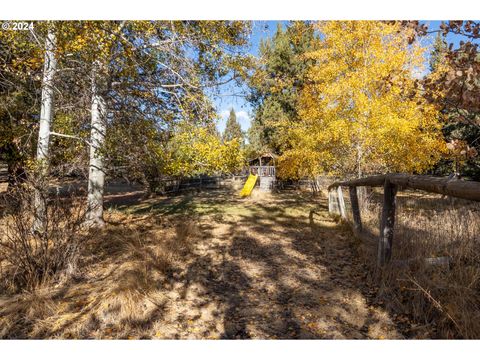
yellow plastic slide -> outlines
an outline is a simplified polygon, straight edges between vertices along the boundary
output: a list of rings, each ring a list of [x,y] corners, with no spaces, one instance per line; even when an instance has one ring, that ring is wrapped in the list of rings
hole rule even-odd
[[[243,188],[240,193],[240,196],[245,197],[250,195],[256,183],[258,176],[259,175],[256,175],[250,174]]]

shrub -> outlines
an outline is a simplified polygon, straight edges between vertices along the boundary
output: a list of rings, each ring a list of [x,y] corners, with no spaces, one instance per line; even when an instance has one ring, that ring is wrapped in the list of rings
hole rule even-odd
[[[63,274],[71,274],[74,270],[81,240],[85,235],[85,231],[81,229],[85,212],[81,206],[75,206],[75,202],[72,196],[49,195],[47,191],[40,191],[40,197],[45,205],[44,222],[41,228],[35,225],[34,184],[30,181],[10,191],[2,200],[5,205],[4,215],[0,225],[0,266],[2,286],[12,291],[31,290],[43,283],[58,277]]]

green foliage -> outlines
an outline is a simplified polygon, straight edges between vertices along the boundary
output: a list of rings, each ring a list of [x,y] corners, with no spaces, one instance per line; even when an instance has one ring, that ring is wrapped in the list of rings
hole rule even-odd
[[[227,142],[231,141],[235,139],[241,144],[244,145],[244,134],[239,123],[238,123],[234,109],[232,108],[230,112],[229,116],[227,120],[225,130],[223,134],[223,139],[226,143]]]
[[[316,40],[312,23],[301,21],[292,21],[284,31],[280,23],[273,38],[260,42],[260,61],[255,72],[250,81],[251,95],[249,99],[254,109],[254,117],[248,134],[251,152],[259,153],[269,151],[280,153],[287,147],[288,143],[282,134],[284,130],[281,125],[288,121],[295,121],[298,117],[298,101],[299,93],[304,84],[306,71],[311,61],[301,57],[308,51],[312,51]]]
[[[42,60],[41,59],[41,52],[37,49],[29,32],[21,31],[0,31],[0,38],[0,161],[7,163],[10,177],[10,181],[23,177],[25,165],[28,159],[34,156],[36,143],[35,129],[36,117],[38,113],[37,103],[38,90],[40,86]]]
[[[475,180],[480,180],[480,140],[480,128],[479,124],[480,114],[474,106],[468,106],[469,102],[459,101],[456,97],[460,94],[456,90],[453,97],[443,76],[447,74],[452,84],[459,83],[461,89],[471,89],[471,85],[463,78],[465,68],[470,74],[467,80],[475,77],[470,69],[479,61],[474,57],[473,63],[471,57],[465,56],[460,53],[449,50],[446,38],[446,32],[442,35],[438,32],[430,56],[430,66],[431,74],[426,77],[427,89],[430,85],[436,90],[442,92],[442,96],[434,98],[441,111],[444,122],[442,132],[445,139],[451,147],[449,151],[436,165],[432,170],[433,175],[446,176],[453,174]]]
[[[447,49],[447,44],[445,40],[443,38],[440,33],[437,33],[437,35],[435,39],[432,51],[430,55],[429,63],[431,71],[435,71],[440,63],[444,62]]]
[[[50,136],[50,162],[56,169],[60,165],[68,172],[86,169],[88,162],[88,139],[90,127],[91,87],[92,63],[99,63],[97,78],[101,95],[108,105],[106,141],[103,151],[108,172],[116,177],[118,168],[131,180],[171,175],[186,176],[203,171],[198,163],[205,163],[205,172],[226,171],[236,166],[236,159],[218,156],[221,141],[213,122],[217,115],[207,94],[220,83],[227,81],[234,74],[234,80],[245,77],[250,65],[250,56],[242,49],[248,42],[251,26],[249,21],[73,21],[41,22],[36,23],[34,32],[0,32],[1,85],[0,104],[1,155],[3,160],[19,162],[19,156],[24,161],[34,159],[38,120],[45,37],[47,28],[53,25],[57,41],[55,52],[59,70],[55,78],[55,89],[53,131],[67,136]],[[193,131],[211,147],[211,152],[219,157],[217,168],[212,163],[213,155],[206,160],[206,148],[201,161],[185,149],[172,146],[173,139],[180,141],[179,128],[205,128],[208,133]],[[226,141],[225,147],[234,146],[234,141]]]

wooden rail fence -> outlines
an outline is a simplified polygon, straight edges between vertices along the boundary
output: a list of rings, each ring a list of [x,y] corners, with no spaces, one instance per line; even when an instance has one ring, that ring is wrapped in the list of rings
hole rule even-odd
[[[335,182],[328,187],[329,193],[329,212],[334,214],[338,208],[338,212],[343,219],[347,218],[345,205],[342,191],[342,187],[348,187],[350,196],[354,232],[358,235],[362,235],[362,224],[357,192],[357,187],[361,186],[374,187],[383,187],[383,201],[382,214],[380,224],[380,235],[377,246],[378,250],[377,261],[377,266],[383,266],[391,260],[395,220],[396,202],[396,194],[399,189],[413,189],[455,197],[468,200],[480,202],[480,182],[468,181],[419,175],[397,174],[387,174],[368,177],[346,181]],[[431,262],[435,263],[436,259],[425,259]]]
[[[180,178],[165,178],[159,180],[159,187],[158,192],[167,194],[170,193],[175,193],[184,190],[196,188],[219,188],[221,183],[225,178],[220,176],[202,176],[204,177]]]

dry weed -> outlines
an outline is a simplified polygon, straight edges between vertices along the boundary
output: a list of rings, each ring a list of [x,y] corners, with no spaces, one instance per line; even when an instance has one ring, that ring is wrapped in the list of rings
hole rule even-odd
[[[187,221],[179,222],[179,225],[167,224],[158,225],[147,219],[132,219],[120,214],[109,214],[109,221],[115,219],[118,225],[109,225],[87,241],[82,248],[79,261],[79,270],[75,278],[68,281],[45,284],[30,292],[3,299],[0,314],[0,338],[141,338],[152,332],[157,321],[162,318],[166,305],[165,292],[170,286],[170,280],[178,275],[185,266],[192,248],[192,236],[197,230],[195,224]]]
[[[435,327],[438,333],[431,336],[445,338],[480,338],[480,257],[478,253],[480,242],[480,207],[478,203],[446,198],[440,196],[419,192],[403,191],[397,195],[397,209],[391,265],[386,268],[382,275],[383,296],[388,299],[388,304],[394,312],[412,315],[416,320]],[[377,191],[372,193],[367,201],[362,204],[362,221],[365,231],[378,238],[381,207],[381,192]],[[448,257],[450,266],[438,266],[426,265],[424,258]],[[373,271],[376,249],[365,246],[365,259]],[[406,260],[410,261],[405,265]]]

